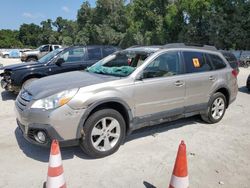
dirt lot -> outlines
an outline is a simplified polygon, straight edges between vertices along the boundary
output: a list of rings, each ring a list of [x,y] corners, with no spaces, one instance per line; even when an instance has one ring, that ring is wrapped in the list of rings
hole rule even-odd
[[[166,124],[139,130],[128,137],[126,143],[113,155],[102,159],[94,160],[87,158],[78,147],[62,149],[63,164],[68,187],[76,188],[81,187],[97,188],[101,187],[110,188],[167,188],[169,183],[179,142],[183,138],[187,145],[190,187],[197,188],[215,188],[219,187],[234,188],[250,188],[250,95],[245,88],[245,84],[247,76],[250,72],[250,68],[241,70],[238,81],[239,83],[239,91],[237,99],[228,109],[223,120],[219,124],[209,125],[205,124],[197,117],[190,118]],[[15,96],[0,89],[0,129],[0,187],[18,188],[37,187],[41,187],[46,178],[49,154],[49,150],[38,147],[30,144],[24,140],[15,122],[14,105]],[[5,60],[0,58],[0,62],[5,65],[19,61],[9,59]]]

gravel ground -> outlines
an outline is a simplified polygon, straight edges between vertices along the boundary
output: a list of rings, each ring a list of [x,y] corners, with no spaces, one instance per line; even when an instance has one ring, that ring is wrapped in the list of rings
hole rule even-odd
[[[187,145],[188,164],[190,187],[197,188],[215,188],[219,187],[234,188],[250,188],[250,182],[250,95],[245,88],[245,84],[247,77],[250,72],[250,68],[246,69],[241,69],[238,79],[239,85],[239,91],[237,99],[228,109],[223,119],[220,123],[209,125],[202,122],[199,117],[194,117],[165,124],[139,130],[128,137],[126,143],[114,154],[106,158],[94,160],[90,159],[84,155],[78,147],[68,148],[62,149],[64,171],[68,187],[78,188],[83,187],[97,188],[101,187],[108,188],[151,188],[155,187],[160,188],[168,187],[179,142],[184,139]],[[0,89],[0,129],[0,187],[18,188],[37,187],[42,187],[43,183],[46,179],[49,154],[49,150],[39,147],[30,144],[24,140],[15,122],[14,105],[15,96]],[[0,62],[5,65],[20,62],[19,60],[3,59],[0,58]]]

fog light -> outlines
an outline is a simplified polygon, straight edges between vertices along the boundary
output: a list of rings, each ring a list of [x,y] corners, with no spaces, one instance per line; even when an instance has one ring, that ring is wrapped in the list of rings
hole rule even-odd
[[[38,141],[40,143],[45,143],[46,141],[46,133],[42,131],[38,131],[35,138],[37,142]]]

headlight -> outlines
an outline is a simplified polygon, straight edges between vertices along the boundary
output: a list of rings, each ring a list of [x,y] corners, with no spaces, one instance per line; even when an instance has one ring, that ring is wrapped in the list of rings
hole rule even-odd
[[[78,90],[76,87],[75,89],[67,90],[64,91],[48,97],[46,98],[35,101],[31,107],[31,108],[44,109],[48,110],[51,109],[57,108],[66,104],[73,98],[78,91]]]

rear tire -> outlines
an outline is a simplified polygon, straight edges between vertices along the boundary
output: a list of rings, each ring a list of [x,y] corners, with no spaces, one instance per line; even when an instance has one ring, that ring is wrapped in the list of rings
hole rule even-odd
[[[113,109],[103,109],[93,113],[86,121],[83,127],[83,131],[84,133],[82,138],[80,141],[80,146],[85,153],[89,156],[93,158],[99,158],[104,157],[110,155],[118,150],[125,137],[125,129],[126,125],[124,119],[121,114],[117,111]]]
[[[227,104],[226,98],[223,93],[218,92],[212,95],[208,104],[208,107],[205,114],[201,114],[201,118],[206,122],[210,124],[216,123],[220,121],[223,117],[225,113]]]
[[[5,55],[2,57],[6,58],[9,58],[9,55]]]

